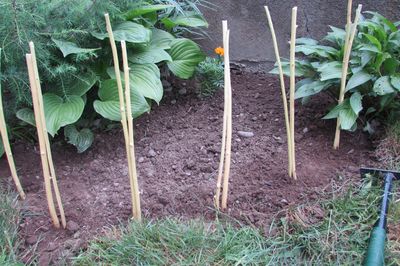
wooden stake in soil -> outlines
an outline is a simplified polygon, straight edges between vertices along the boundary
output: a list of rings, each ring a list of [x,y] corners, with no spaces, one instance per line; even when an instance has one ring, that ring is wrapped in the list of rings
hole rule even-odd
[[[291,31],[290,54],[290,118],[291,140],[291,153],[292,163],[291,162],[292,169],[291,169],[293,180],[297,180],[296,168],[295,141],[295,85],[296,81],[295,80],[295,56],[296,42],[297,20],[297,7],[292,8],[292,20]]]
[[[224,175],[222,193],[222,200],[221,205],[222,209],[226,209],[227,207],[228,192],[229,184],[230,171],[231,159],[232,131],[232,90],[231,86],[230,63],[230,48],[229,43],[230,35],[230,31],[228,27],[227,21],[223,21],[223,31],[224,53],[224,60],[225,86],[227,99],[226,108],[227,106],[226,123],[226,141],[225,154],[224,171]]]
[[[215,202],[215,206],[218,210],[220,208],[221,186],[222,188],[222,210],[227,208],[229,180],[230,168],[232,141],[232,94],[231,83],[230,70],[229,47],[229,35],[228,22],[223,20],[222,25],[223,36],[224,54],[224,63],[225,67],[224,72],[224,114],[223,121],[222,140],[220,161],[218,170],[217,187],[214,200]]]
[[[34,113],[36,124],[40,149],[41,160],[44,177],[46,195],[49,211],[53,224],[56,228],[60,228],[60,223],[57,215],[52,192],[51,185],[51,180],[48,162],[46,145],[44,139],[43,124],[41,118],[40,109],[38,100],[36,80],[35,78],[33,62],[31,54],[27,54],[26,57],[28,71],[30,84],[32,95],[32,100],[34,109]]]
[[[140,211],[140,203],[138,187],[137,181],[134,181],[136,176],[134,168],[136,168],[134,160],[134,152],[132,155],[133,139],[133,128],[132,131],[132,142],[130,140],[130,135],[128,127],[128,121],[126,112],[124,95],[119,64],[118,54],[116,45],[109,16],[108,14],[105,14],[106,25],[112,51],[113,57],[114,68],[116,77],[119,99],[120,104],[121,122],[124,134],[125,143],[127,155],[128,165],[128,170],[130,178],[131,189],[132,193],[132,207],[133,217],[138,220],[142,219],[141,218],[141,213],[137,213]],[[130,72],[128,70],[126,73]],[[130,144],[132,143],[132,147]],[[128,77],[129,80],[129,74]]]
[[[8,137],[7,126],[5,120],[4,112],[3,108],[2,99],[1,80],[0,82],[0,134],[2,138],[2,142],[9,166],[11,174],[11,175],[16,186],[17,190],[19,194],[22,199],[25,199],[25,194],[21,185],[20,181],[18,177],[12,152]],[[0,50],[0,59],[1,57],[1,48]],[[1,61],[0,63],[0,69],[1,67]]]
[[[347,20],[348,24],[346,27],[346,38],[345,42],[343,59],[342,68],[341,82],[340,91],[338,102],[338,104],[342,104],[344,100],[346,84],[347,82],[348,68],[352,47],[357,30],[357,27],[360,16],[361,15],[362,5],[358,5],[354,22],[352,25],[351,20],[351,1],[349,1],[349,7],[350,11],[348,11]],[[334,149],[338,149],[340,145],[340,141],[341,125],[340,119],[338,116],[335,134],[334,145]]]
[[[35,80],[36,86],[36,90],[38,102],[38,110],[41,117],[42,129],[45,146],[46,150],[47,162],[50,172],[50,178],[56,198],[57,203],[58,207],[60,213],[61,221],[63,228],[66,228],[66,220],[63,206],[59,190],[53,161],[52,156],[50,143],[46,124],[43,99],[40,81],[37,64],[35,48],[33,42],[29,43],[32,61]]]
[[[265,8],[268,20],[269,26],[271,31],[274,48],[276,58],[279,71],[279,73],[281,89],[282,100],[284,109],[284,113],[286,129],[287,136],[288,152],[288,172],[290,177],[292,177],[292,152],[291,144],[292,146],[291,135],[291,131],[290,126],[288,106],[286,92],[284,77],[281,60],[280,57],[279,49],[277,41],[274,27],[271,16],[269,10],[267,6],[265,6]]]
[[[129,150],[132,170],[130,178],[131,187],[132,201],[135,211],[135,219],[141,221],[141,212],[140,197],[136,166],[135,151],[134,144],[134,140],[133,121],[131,103],[130,84],[130,80],[129,73],[130,69],[128,63],[127,50],[125,41],[122,41],[121,44],[124,72],[125,92],[126,106],[127,120],[128,124],[129,146]]]

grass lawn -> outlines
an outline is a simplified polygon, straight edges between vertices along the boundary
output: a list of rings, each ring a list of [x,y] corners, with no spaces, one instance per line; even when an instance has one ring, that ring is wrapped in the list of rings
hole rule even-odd
[[[232,265],[361,265],[365,252],[371,228],[377,218],[381,191],[379,185],[372,185],[372,180],[365,180],[362,184],[350,186],[345,193],[340,193],[341,188],[332,186],[331,199],[298,207],[288,211],[286,216],[278,220],[271,228],[271,235],[266,237],[257,229],[245,226],[234,226],[230,223],[215,222],[210,224],[199,221],[184,222],[171,219],[156,221],[148,221],[141,224],[132,223],[126,227],[114,228],[104,237],[91,242],[88,249],[79,255],[73,262],[78,265]],[[388,264],[396,265],[400,263],[399,245],[398,241],[389,241],[386,256]],[[393,202],[391,210],[390,221],[394,223],[400,216],[400,205]]]
[[[17,262],[17,254],[18,232],[19,221],[20,217],[20,213],[19,208],[17,202],[17,195],[14,195],[3,189],[0,189],[0,265],[23,265]]]

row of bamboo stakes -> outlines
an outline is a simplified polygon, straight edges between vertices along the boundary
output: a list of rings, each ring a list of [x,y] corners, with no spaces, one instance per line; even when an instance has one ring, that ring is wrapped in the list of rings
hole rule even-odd
[[[297,20],[297,6],[292,9],[291,31],[290,50],[290,79],[289,102],[289,107],[288,104],[285,82],[279,48],[273,23],[270,13],[269,8],[265,5],[265,9],[270,29],[272,36],[273,45],[279,71],[279,75],[281,88],[281,93],[284,111],[285,123],[287,135],[288,151],[288,175],[297,181],[296,165],[295,144],[295,86],[296,82],[295,77],[295,54],[296,42]]]
[[[35,121],[37,130],[40,152],[42,167],[44,178],[46,196],[50,215],[54,226],[59,229],[60,223],[57,213],[53,195],[53,189],[55,195],[57,204],[61,219],[61,223],[64,229],[66,226],[66,220],[57,181],[51,150],[46,124],[44,111],[44,107],[41,87],[34,44],[30,41],[29,45],[30,49],[30,53],[26,55],[26,60],[32,97],[32,101],[34,109]]]
[[[287,135],[288,151],[288,175],[297,181],[296,165],[295,142],[295,105],[296,67],[295,63],[296,61],[295,52],[296,46],[297,16],[297,7],[292,7],[291,22],[290,57],[289,59],[290,71],[289,107],[288,103],[283,70],[280,54],[275,31],[271,16],[267,5],[265,9],[270,30],[272,35],[272,39],[278,68],[281,87],[281,92],[284,111],[285,123]],[[357,31],[357,26],[361,15],[362,5],[358,5],[358,6],[353,24],[351,21],[352,7],[352,0],[348,0],[347,15],[346,34],[343,55],[341,82],[340,90],[338,100],[338,104],[342,104],[344,100],[345,90],[347,81],[349,61],[353,44]],[[341,124],[339,116],[338,118],[335,133],[334,146],[333,144],[334,149],[338,149],[340,145],[340,140]]]
[[[57,213],[53,195],[54,192],[62,226],[66,228],[66,220],[57,181],[45,120],[43,100],[34,44],[29,42],[30,53],[26,55],[26,59],[32,96],[36,125],[38,136],[46,196],[51,220],[56,228],[60,228],[60,222]],[[105,14],[106,25],[112,51],[114,67],[119,98],[121,119],[125,143],[131,192],[132,213],[134,220],[141,221],[140,195],[137,175],[134,144],[133,120],[132,116],[130,86],[130,71],[125,40],[121,41],[122,61],[125,90],[122,83],[117,47],[115,41],[109,16]],[[227,21],[222,21],[224,56],[224,104],[223,127],[220,160],[217,179],[217,186],[214,199],[214,203],[217,210],[227,208],[228,193],[231,161],[232,133],[232,93],[230,69],[230,32]],[[297,181],[295,146],[295,64],[297,20],[297,6],[292,9],[290,49],[290,69],[289,100],[288,102],[281,59],[275,31],[269,9],[265,6],[269,27],[271,31],[273,44],[278,67],[287,136],[288,150],[288,175]],[[362,6],[358,6],[354,22],[351,21],[352,0],[348,0],[348,6],[346,32],[340,92],[338,103],[342,103],[344,98],[349,60],[352,46],[356,33]],[[26,198],[17,174],[8,138],[0,90],[0,132],[13,179],[21,198]],[[334,148],[338,149],[340,141],[340,119],[338,119],[335,135]]]

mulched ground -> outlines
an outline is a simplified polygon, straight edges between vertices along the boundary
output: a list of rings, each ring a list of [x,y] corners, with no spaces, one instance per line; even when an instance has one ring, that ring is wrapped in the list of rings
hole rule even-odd
[[[299,106],[296,115],[296,133],[298,182],[290,180],[287,175],[287,145],[278,78],[257,74],[238,72],[233,75],[233,143],[228,215],[242,222],[267,229],[269,224],[278,211],[319,198],[319,193],[335,178],[339,176],[346,178],[358,176],[358,166],[372,164],[372,145],[365,134],[359,131],[342,135],[341,149],[337,151],[332,150],[334,127],[334,121],[324,121],[320,119],[329,102],[322,98],[314,99],[308,107]],[[41,266],[71,256],[93,238],[112,226],[127,222],[131,215],[129,182],[122,134],[121,130],[116,129],[110,132],[98,134],[92,148],[84,154],[77,154],[74,148],[56,143],[52,146],[65,211],[68,222],[67,230],[57,230],[52,227],[47,208],[39,157],[37,147],[29,144],[17,144],[14,148],[19,173],[28,198],[24,203],[25,216],[20,231],[24,240],[22,253],[25,261],[29,261],[34,253],[38,254]],[[213,197],[219,160],[222,125],[223,103],[223,91],[219,92],[215,97],[200,100],[192,90],[178,92],[178,88],[167,93],[160,106],[154,106],[151,113],[136,120],[136,149],[143,215],[147,218],[180,217],[184,219],[201,218],[212,220],[217,215],[213,207]],[[10,176],[4,157],[0,162],[0,176]],[[254,136],[249,138],[239,137],[238,131],[254,132]]]

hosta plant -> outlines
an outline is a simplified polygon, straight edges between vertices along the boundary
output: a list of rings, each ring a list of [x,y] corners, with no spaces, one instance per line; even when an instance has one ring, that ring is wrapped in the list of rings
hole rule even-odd
[[[399,23],[393,23],[378,13],[367,11],[359,24],[350,59],[345,98],[342,104],[334,106],[323,119],[333,119],[340,118],[342,130],[355,130],[360,121],[366,130],[372,131],[369,121],[373,118],[382,117],[399,112],[400,108],[399,94],[400,90],[400,32],[398,28]],[[313,96],[320,93],[325,93],[337,100],[339,93],[343,56],[344,50],[345,30],[330,26],[331,30],[321,41],[308,38],[301,38],[297,40],[296,51],[299,58],[296,62],[296,76],[300,78],[296,86],[296,98],[306,102]],[[283,67],[286,75],[289,75],[289,64],[286,60]],[[276,68],[270,72],[276,74]]]
[[[29,0],[9,1],[0,0],[1,14],[4,22],[0,27],[0,36],[4,50],[5,67],[2,74],[4,87],[8,94],[9,110],[16,110],[16,117],[28,124],[35,125],[34,121],[24,59],[27,48],[28,41],[34,41],[37,49],[39,69],[44,92],[43,99],[48,132],[53,136],[57,135],[63,127],[69,126],[65,130],[65,137],[82,152],[89,146],[93,139],[88,128],[77,129],[74,125],[82,119],[95,119],[94,112],[109,120],[120,121],[119,112],[118,95],[114,78],[109,68],[112,64],[112,59],[108,36],[105,31],[104,13],[109,13],[112,20],[114,36],[117,42],[124,40],[128,43],[128,52],[131,71],[131,87],[133,116],[137,117],[150,110],[152,102],[159,103],[163,95],[160,71],[160,67],[166,67],[179,78],[188,79],[193,75],[197,66],[205,57],[198,45],[191,40],[180,36],[185,29],[209,26],[196,6],[203,1],[195,0],[160,0],[138,1],[120,0],[114,1],[70,0],[67,6],[63,0],[46,1],[42,0],[36,1]]]

